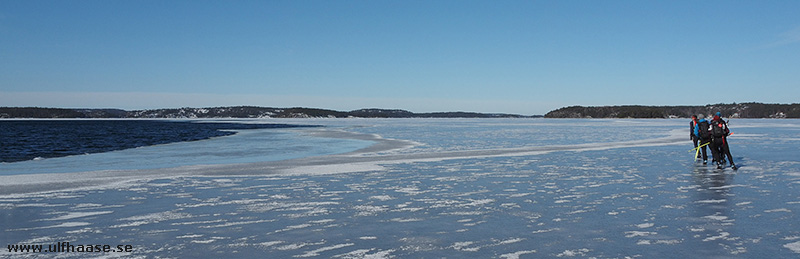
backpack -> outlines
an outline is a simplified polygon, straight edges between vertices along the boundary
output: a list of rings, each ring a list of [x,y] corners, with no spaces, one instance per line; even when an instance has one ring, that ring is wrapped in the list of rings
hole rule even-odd
[[[726,135],[725,130],[725,126],[724,122],[720,121],[711,121],[713,122],[711,126],[711,135],[716,138],[720,138]]]
[[[709,130],[709,125],[708,121],[703,120],[698,123],[699,135],[701,139],[709,139],[710,134],[709,133],[708,128]]]

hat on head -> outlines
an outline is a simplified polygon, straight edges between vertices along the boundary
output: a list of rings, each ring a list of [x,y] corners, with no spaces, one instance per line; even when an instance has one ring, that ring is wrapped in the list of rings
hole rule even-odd
[[[704,119],[705,116],[702,114],[700,114],[696,117],[698,117],[698,119]]]
[[[721,113],[720,112],[716,112],[715,116],[716,115],[717,116],[721,116]]]

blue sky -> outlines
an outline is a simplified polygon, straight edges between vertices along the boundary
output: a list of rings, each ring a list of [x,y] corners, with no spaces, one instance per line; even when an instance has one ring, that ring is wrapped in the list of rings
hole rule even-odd
[[[463,111],[539,114],[569,105],[699,105],[737,102],[800,103],[800,1],[554,1],[114,1],[22,1],[0,0],[0,106],[31,106],[139,109],[148,108],[248,105],[279,107],[311,107],[345,110],[364,108],[398,108],[416,112]]]

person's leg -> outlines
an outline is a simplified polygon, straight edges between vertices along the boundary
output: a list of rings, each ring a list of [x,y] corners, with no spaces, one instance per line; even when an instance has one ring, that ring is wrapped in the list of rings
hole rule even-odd
[[[732,156],[730,152],[729,146],[727,142],[728,141],[725,141],[722,146],[722,151],[723,149],[725,155],[726,155],[731,166],[735,167],[734,160],[733,162]]]
[[[714,151],[714,143],[710,143],[706,146],[708,147],[710,152],[711,152],[712,158],[712,162],[716,162],[716,158],[717,156],[715,152]]]
[[[714,164],[719,165],[720,165],[721,158],[721,154],[719,153],[719,149],[721,144],[719,140],[715,139],[714,139],[709,146],[712,146],[710,147],[713,159]]]
[[[706,145],[701,147],[702,158],[704,163],[707,163],[708,158],[707,151],[707,147],[711,145]],[[700,145],[705,144],[709,142],[705,141]],[[713,151],[712,154],[713,156]]]

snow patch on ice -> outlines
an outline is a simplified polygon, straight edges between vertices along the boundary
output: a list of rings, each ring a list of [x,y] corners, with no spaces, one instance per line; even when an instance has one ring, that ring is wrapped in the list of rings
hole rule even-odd
[[[627,238],[640,237],[652,235],[656,235],[657,233],[658,232],[639,231],[627,231],[623,233],[627,234],[624,236]]]
[[[783,247],[784,247],[791,250],[792,252],[796,253],[800,253],[800,241],[796,242],[790,243],[784,245]]]
[[[391,196],[387,195],[377,195],[375,196],[371,196],[370,199],[373,199],[382,201],[386,201],[396,199]]]
[[[321,220],[317,220],[309,221],[309,223],[316,224],[324,224],[328,223],[335,222],[335,219],[323,219]]]
[[[671,245],[679,244],[682,242],[679,240],[639,240],[637,243],[637,245],[656,245],[660,244]]]
[[[580,249],[570,250],[566,250],[563,252],[556,255],[558,257],[571,257],[582,256],[580,257],[587,256],[585,255],[592,250],[586,248],[582,248]]]
[[[342,248],[355,245],[354,243],[346,243],[344,244],[340,244],[324,247],[310,251],[308,251],[301,255],[297,255],[293,257],[310,257],[319,256],[321,252],[322,252],[339,249]]]
[[[538,230],[531,232],[534,234],[546,233],[556,231],[561,229],[557,228],[552,228],[550,229],[546,229]]]
[[[389,209],[388,208],[384,206],[364,205],[358,205],[353,207],[355,209],[359,211],[356,214],[356,216],[372,216],[376,215],[381,212],[387,211]]]
[[[372,251],[377,249],[373,248],[371,249],[360,249],[356,250],[343,254],[334,257],[340,257],[346,259],[385,259],[392,258],[391,253],[395,251],[395,249],[386,250],[382,251],[378,251],[372,254],[368,254]]]
[[[214,225],[202,226],[199,228],[217,228],[235,226],[260,223],[273,222],[277,220],[273,219],[266,219],[264,220],[258,220],[246,221],[230,222]]]
[[[427,192],[425,191],[420,191],[419,188],[415,187],[403,187],[395,190],[397,192],[405,193],[408,195],[416,195],[421,194]]]
[[[171,211],[167,211],[165,212],[154,213],[143,215],[130,217],[119,219],[119,221],[132,221],[128,223],[115,225],[109,228],[118,228],[138,226],[147,224],[156,223],[163,221],[181,219],[185,219],[193,217],[187,213],[182,213]]]
[[[113,211],[97,211],[93,212],[72,212],[55,218],[45,219],[43,220],[49,221],[66,220],[78,218],[85,217],[100,215],[113,213]]]
[[[417,222],[424,221],[424,219],[420,218],[392,218],[394,219],[390,219],[389,221],[401,223],[412,222]]]
[[[512,238],[510,239],[501,241],[497,244],[501,245],[510,244],[520,242],[526,240],[523,238]]]
[[[263,242],[255,244],[257,246],[263,248],[265,248],[277,245],[285,242],[283,241],[270,241],[266,242]]]
[[[289,175],[326,175],[330,174],[353,173],[359,172],[382,171],[386,169],[386,168],[373,162],[365,162],[361,163],[346,163],[322,165],[308,166],[298,166],[282,170],[280,171]]]
[[[326,242],[308,243],[302,242],[304,243],[297,243],[289,244],[277,247],[275,248],[278,250],[284,251],[291,250],[296,250],[307,246],[314,245],[322,245]]]
[[[720,234],[721,235],[708,237],[702,240],[705,242],[708,241],[713,241],[715,240],[727,238],[729,235],[730,237],[730,233],[726,232],[720,232]]]
[[[503,254],[499,256],[500,258],[515,259],[519,259],[521,255],[530,254],[536,253],[538,251],[534,250],[525,250],[523,251],[518,251],[516,252]]]
[[[728,218],[727,216],[717,215],[707,215],[709,216],[704,216],[703,218],[712,220],[716,220],[720,221],[727,220]]]
[[[495,202],[495,200],[493,199],[481,199],[477,200],[469,199],[471,202],[459,205],[457,206],[460,207],[475,207],[484,205],[489,204]]]
[[[474,249],[475,251],[478,249],[470,248],[467,247],[475,243],[472,241],[466,241],[462,242],[456,242],[450,247],[456,250],[467,251],[471,251]]]
[[[726,199],[718,199],[714,200],[699,200],[694,203],[706,204],[723,203],[727,201]]]
[[[196,238],[204,236],[200,234],[190,234],[189,235],[185,235],[174,237],[178,239],[189,238]]]
[[[793,212],[789,209],[785,208],[778,208],[780,209],[776,209],[766,210],[763,212],[767,213],[784,212],[790,213]]]
[[[637,227],[641,229],[645,228],[649,228],[655,225],[652,223],[643,223],[641,224],[636,225]]]
[[[291,198],[291,197],[285,194],[274,194],[276,195],[271,195],[270,198],[275,199],[287,199]]]
[[[192,240],[191,243],[204,244],[209,244],[214,242],[218,240],[230,239],[226,237],[211,237],[210,239],[204,240]]]
[[[42,229],[57,228],[62,228],[77,227],[91,225],[91,223],[87,222],[67,222],[56,225],[28,228],[12,229],[5,230],[8,231],[26,231]]]
[[[746,185],[736,184],[734,185],[728,185],[717,187],[710,187],[707,189],[711,190],[715,190],[728,189],[736,187],[749,187]]]

